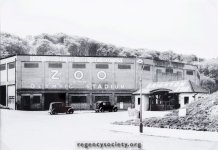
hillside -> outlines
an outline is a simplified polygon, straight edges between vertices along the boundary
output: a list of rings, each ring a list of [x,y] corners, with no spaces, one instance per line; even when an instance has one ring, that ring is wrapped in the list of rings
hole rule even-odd
[[[35,36],[29,36],[24,39],[17,36],[6,33],[1,33],[1,58],[9,55],[18,54],[27,54],[50,55],[60,55],[83,56],[114,56],[133,57],[137,57],[135,56],[141,57],[164,60],[168,60],[182,62],[190,63],[196,61],[197,61],[197,56],[193,55],[187,55],[177,54],[172,51],[168,51],[162,52],[154,50],[149,50],[145,48],[139,49],[132,49],[124,47],[118,47],[114,45],[104,43],[87,38],[84,37],[72,36],[63,33],[53,34],[55,35],[47,34],[42,34]]]
[[[173,61],[187,63],[194,63],[200,66],[200,71],[202,75],[202,80],[201,84],[204,88],[208,89],[213,92],[218,89],[218,59],[209,60],[205,60],[200,57],[200,65],[199,64],[197,55],[189,55],[177,54],[172,51],[165,51],[161,52],[156,50],[149,50],[145,48],[139,49],[132,49],[124,47],[118,47],[114,45],[101,42],[88,38],[84,37],[72,36],[62,33],[54,34],[55,35],[47,34],[42,34],[34,36],[29,36],[25,38],[21,38],[18,36],[6,33],[1,33],[0,36],[1,41],[0,42],[0,59],[11,55],[18,54],[46,55],[58,55],[81,56],[111,56],[134,57],[141,57],[148,58],[156,60],[160,60]]]

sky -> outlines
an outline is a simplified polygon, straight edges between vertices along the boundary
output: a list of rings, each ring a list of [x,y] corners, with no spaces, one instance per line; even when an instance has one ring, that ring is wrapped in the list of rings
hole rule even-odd
[[[0,18],[1,32],[6,32],[15,34],[22,37],[26,37],[28,35],[37,35],[43,33],[48,33],[52,34],[59,33],[65,33],[69,35],[73,35],[87,37],[94,39],[98,41],[112,44],[119,46],[133,48],[145,48],[153,50],[164,51],[171,50],[180,54],[194,54],[203,58],[218,58],[218,0],[0,0]]]

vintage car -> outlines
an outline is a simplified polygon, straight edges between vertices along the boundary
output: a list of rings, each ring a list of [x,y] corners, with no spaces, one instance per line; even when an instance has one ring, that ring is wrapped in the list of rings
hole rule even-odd
[[[111,102],[107,101],[97,101],[96,103],[96,107],[95,112],[102,112],[106,111],[113,112],[111,111],[117,112],[118,109],[116,105],[112,105]]]
[[[66,106],[64,102],[52,102],[51,104],[50,102],[49,113],[52,115],[59,113],[73,114],[74,113],[74,109],[70,106]]]

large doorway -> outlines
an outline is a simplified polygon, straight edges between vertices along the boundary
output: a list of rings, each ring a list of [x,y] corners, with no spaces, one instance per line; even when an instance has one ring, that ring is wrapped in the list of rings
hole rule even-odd
[[[30,110],[30,99],[31,99],[30,95],[23,95],[21,98],[21,110]]]
[[[122,109],[126,110],[130,107],[131,109],[133,106],[132,95],[128,94],[130,95],[126,94],[118,94],[114,97],[116,98],[117,106],[120,108],[118,109]]]
[[[45,110],[48,110],[49,108],[50,103],[53,102],[64,102],[65,104],[66,100],[66,93],[46,93],[44,94],[45,100],[45,106],[44,104]]]
[[[6,106],[6,86],[0,86],[0,104]]]
[[[22,103],[18,104],[17,109],[22,110],[43,110],[42,98],[42,94],[22,94],[21,97],[21,102]]]
[[[70,102],[69,100],[71,107],[72,105],[74,109],[79,110],[85,110],[90,109],[90,104],[88,98],[88,94],[70,94]]]

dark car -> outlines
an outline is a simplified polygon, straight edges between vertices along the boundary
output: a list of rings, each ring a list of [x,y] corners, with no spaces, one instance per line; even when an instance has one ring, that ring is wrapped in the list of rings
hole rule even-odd
[[[5,106],[0,104],[0,109],[11,109],[9,107]]]
[[[52,102],[51,104],[50,102],[49,113],[52,115],[59,113],[73,114],[74,113],[74,109],[70,106],[65,106],[65,103],[61,102]]]
[[[106,111],[113,112],[111,111],[117,112],[118,109],[116,105],[112,105],[111,102],[107,101],[99,101],[97,102],[96,103],[96,107],[95,111],[98,112],[102,112]]]

